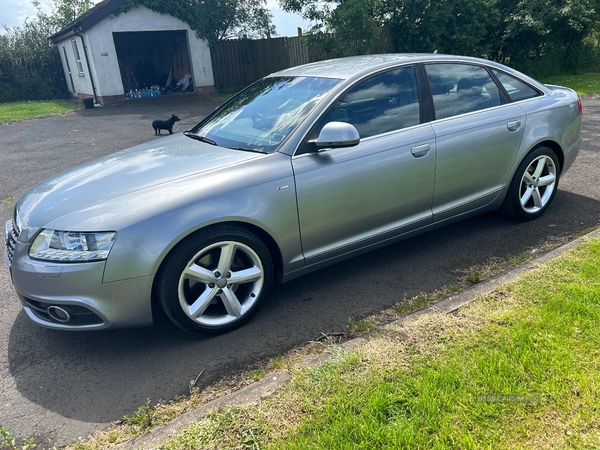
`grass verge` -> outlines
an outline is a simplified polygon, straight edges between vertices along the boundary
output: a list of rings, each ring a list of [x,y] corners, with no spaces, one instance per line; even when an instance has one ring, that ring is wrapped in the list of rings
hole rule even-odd
[[[585,73],[587,74],[567,75],[560,75],[542,78],[540,81],[546,84],[552,84],[569,87],[574,90],[580,95],[591,94],[600,92],[600,73]]]
[[[348,351],[334,345],[330,362],[318,368],[293,367],[293,380],[275,396],[254,407],[222,409],[161,446],[169,450],[212,448],[310,449],[435,448],[598,448],[600,444],[600,423],[597,419],[600,402],[600,268],[600,239],[593,239],[560,258],[522,277],[515,283],[478,300],[454,316],[430,315],[399,325],[390,326],[377,333],[361,348]]]
[[[423,293],[411,299],[404,299],[393,308],[363,319],[357,320],[350,318],[345,331],[340,333],[324,334],[315,340],[294,349],[286,354],[267,361],[260,361],[240,373],[230,376],[212,385],[201,390],[196,387],[198,380],[202,375],[202,371],[196,379],[190,381],[190,397],[181,397],[165,403],[159,402],[151,406],[149,400],[134,413],[84,441],[80,441],[70,449],[81,450],[95,450],[102,449],[146,433],[156,427],[164,424],[184,413],[200,406],[233,390],[237,390],[262,377],[283,370],[295,371],[299,363],[336,345],[350,338],[389,323],[444,297],[455,293],[470,285],[474,273],[478,274],[478,280],[486,279],[531,259],[535,254],[553,249],[564,242],[554,241],[544,247],[525,252],[507,261],[493,259],[478,267],[472,267],[456,273],[459,283],[427,293]]]
[[[23,102],[1,103],[0,106],[0,123],[15,121],[42,116],[66,112],[79,108],[75,105],[63,100],[50,100],[48,101],[37,101]]]

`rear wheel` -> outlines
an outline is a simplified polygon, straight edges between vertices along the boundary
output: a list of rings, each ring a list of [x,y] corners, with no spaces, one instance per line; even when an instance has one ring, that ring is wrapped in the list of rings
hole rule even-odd
[[[511,182],[505,199],[500,211],[504,214],[515,219],[525,221],[535,219],[543,214],[550,204],[558,187],[560,168],[560,164],[554,150],[544,146],[540,146],[531,151],[520,164]]]
[[[264,245],[254,234],[243,228],[235,226],[217,226],[202,230],[185,239],[174,249],[159,274],[158,283],[158,292],[160,303],[171,320],[181,328],[189,332],[213,334],[227,332],[241,325],[252,317],[259,308],[271,287],[273,275],[272,262],[268,251]]]

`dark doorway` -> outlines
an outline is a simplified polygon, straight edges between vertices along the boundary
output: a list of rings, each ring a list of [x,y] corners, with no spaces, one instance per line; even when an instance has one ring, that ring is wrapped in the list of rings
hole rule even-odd
[[[187,33],[184,29],[176,31],[119,32],[113,33],[113,37],[125,92],[137,89],[147,89],[153,86],[159,86],[163,89],[175,85],[179,81],[191,77],[191,69],[187,39]]]

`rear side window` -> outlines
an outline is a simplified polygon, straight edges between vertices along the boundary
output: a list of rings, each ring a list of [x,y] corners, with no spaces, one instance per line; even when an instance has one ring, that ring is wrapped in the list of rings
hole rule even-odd
[[[368,137],[420,124],[420,113],[418,92],[415,68],[411,66],[382,73],[371,77],[359,83],[342,96],[320,122],[319,129],[328,122],[337,121],[349,123],[355,126],[359,132],[361,138]]]
[[[493,70],[494,74],[502,84],[512,101],[517,101],[536,97],[540,95],[538,91],[525,83],[503,72]]]
[[[433,98],[436,119],[440,119],[497,106],[501,104],[499,89],[485,68],[480,66],[464,64],[429,64],[425,66]]]

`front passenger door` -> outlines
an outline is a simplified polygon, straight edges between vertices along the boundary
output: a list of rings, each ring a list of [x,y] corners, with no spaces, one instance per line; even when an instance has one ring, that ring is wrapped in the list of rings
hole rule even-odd
[[[375,75],[361,82],[346,92],[324,116],[308,137],[314,138],[326,122],[341,121],[353,124],[360,132],[361,142],[354,147],[322,150],[294,156],[292,161],[296,184],[299,219],[303,250],[307,264],[323,261],[367,246],[385,239],[430,223],[432,219],[431,205],[434,185],[435,161],[435,142],[433,130],[429,124],[421,124],[419,100],[415,68],[410,66]]]

